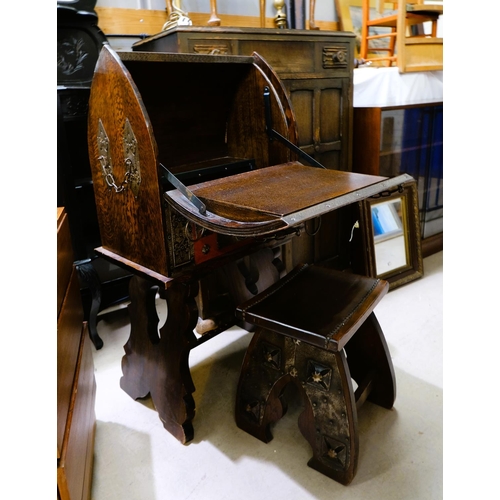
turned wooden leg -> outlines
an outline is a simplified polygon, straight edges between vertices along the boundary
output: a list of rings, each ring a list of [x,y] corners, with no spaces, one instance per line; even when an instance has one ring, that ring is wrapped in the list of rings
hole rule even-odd
[[[373,311],[346,345],[345,349],[347,354],[351,375],[359,386],[363,386],[363,380],[372,379],[370,390],[367,399],[373,403],[388,409],[393,407],[396,396],[396,383],[393,365],[387,344],[383,333]]]
[[[210,0],[211,16],[208,22],[209,27],[210,26],[220,26],[221,22],[221,21],[217,14],[217,9],[216,0]]]
[[[134,399],[141,398],[150,394],[164,427],[182,443],[190,441],[194,436],[192,422],[195,412],[195,406],[192,394],[195,390],[190,373],[188,361],[191,341],[195,338],[193,332],[198,316],[195,300],[197,292],[197,283],[181,283],[175,282],[165,291],[160,291],[160,296],[167,300],[167,321],[158,334],[158,318],[155,306],[155,296],[158,289],[154,284],[134,275],[130,284],[130,303],[129,307],[131,327],[130,337],[124,347],[125,355],[122,360],[123,375],[120,382],[122,389]]]
[[[319,30],[319,27],[316,26],[315,21],[315,0],[310,0],[309,7],[310,16],[309,23],[309,29],[312,30]]]

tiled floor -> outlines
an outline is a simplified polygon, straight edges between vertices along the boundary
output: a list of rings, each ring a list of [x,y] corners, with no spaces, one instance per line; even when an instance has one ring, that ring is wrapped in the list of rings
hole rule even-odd
[[[385,296],[375,311],[384,332],[393,359],[397,383],[397,396],[394,409],[388,411],[366,402],[359,412],[360,452],[357,475],[349,486],[343,486],[307,466],[311,453],[310,448],[297,427],[297,417],[301,410],[299,398],[292,398],[288,413],[273,427],[274,439],[266,445],[236,427],[233,415],[236,386],[240,365],[251,334],[237,328],[230,329],[192,351],[190,362],[195,387],[196,415],[194,420],[195,438],[189,445],[182,445],[165,430],[150,400],[134,401],[120,389],[121,359],[129,331],[127,309],[105,315],[97,325],[105,347],[94,352],[95,372],[97,387],[96,412],[97,422],[92,500],[256,500],[359,499],[382,500],[435,500],[443,498],[443,375],[442,371],[443,339],[443,252],[424,258],[424,278],[392,291]]]

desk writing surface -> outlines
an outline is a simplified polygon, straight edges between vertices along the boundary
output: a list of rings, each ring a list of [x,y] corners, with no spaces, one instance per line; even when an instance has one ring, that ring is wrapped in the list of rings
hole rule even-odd
[[[306,166],[298,162],[291,162],[270,167],[251,171],[190,186],[191,191],[206,203],[209,210],[222,216],[230,218],[239,218],[234,216],[235,211],[247,220],[259,220],[264,218],[282,217],[381,181],[384,177],[373,176]]]
[[[165,200],[189,220],[214,231],[237,236],[261,235],[299,224],[345,205],[364,199],[408,181],[412,177],[405,175],[391,178],[305,166],[298,162],[290,162],[189,186],[190,191],[205,203],[207,210],[203,215],[178,189],[165,192]]]

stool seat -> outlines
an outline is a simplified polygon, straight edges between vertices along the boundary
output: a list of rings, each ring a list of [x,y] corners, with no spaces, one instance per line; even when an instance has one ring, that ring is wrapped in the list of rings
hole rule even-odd
[[[389,289],[387,281],[352,274],[312,265],[299,265],[279,281],[257,296],[237,307],[237,316],[247,322],[304,341],[322,348],[337,351],[341,350]]]
[[[269,427],[283,416],[287,409],[284,393],[285,387],[291,383],[297,387],[305,407],[299,418],[299,429],[312,447],[313,455],[307,465],[343,484],[349,484],[356,473],[359,447],[358,438],[357,411],[366,400],[389,409],[393,406],[396,392],[394,372],[386,342],[373,310],[390,287],[386,281],[334,270],[314,265],[301,265],[266,290],[238,307],[236,315],[246,322],[257,326],[244,358],[237,389],[235,418],[237,426],[266,443],[273,439]],[[357,387],[354,392],[352,380],[356,381]]]

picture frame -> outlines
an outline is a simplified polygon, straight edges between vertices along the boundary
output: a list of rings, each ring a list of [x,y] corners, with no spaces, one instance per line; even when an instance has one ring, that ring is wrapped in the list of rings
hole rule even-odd
[[[377,277],[388,281],[391,290],[422,277],[423,273],[423,262],[421,246],[421,238],[417,183],[413,181],[401,186],[400,190],[364,200],[360,204],[360,224],[362,236],[363,255],[365,274],[371,277]]]

